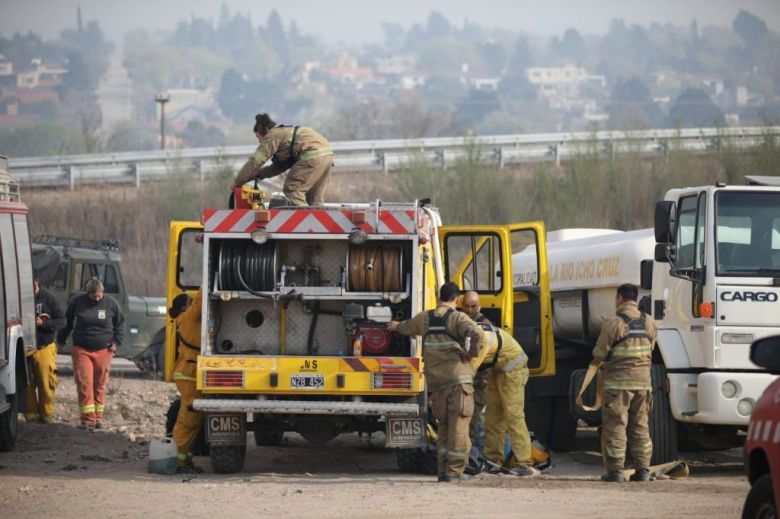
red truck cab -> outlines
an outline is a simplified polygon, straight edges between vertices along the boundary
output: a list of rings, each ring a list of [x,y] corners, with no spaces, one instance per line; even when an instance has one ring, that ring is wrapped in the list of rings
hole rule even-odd
[[[780,507],[780,376],[768,386],[757,403],[752,413],[745,445],[745,466],[748,479],[751,485],[742,514],[743,519],[764,518],[775,518]],[[756,341],[751,345],[750,360],[758,366],[764,367],[771,373],[780,374],[780,336],[771,336]]]

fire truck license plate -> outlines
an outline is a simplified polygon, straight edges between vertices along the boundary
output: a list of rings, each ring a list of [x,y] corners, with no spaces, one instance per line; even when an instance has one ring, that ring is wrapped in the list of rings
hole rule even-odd
[[[323,375],[310,375],[291,375],[291,388],[296,389],[324,389],[324,379]]]
[[[386,424],[386,447],[409,447],[419,445],[425,438],[426,427],[423,418],[388,418]]]

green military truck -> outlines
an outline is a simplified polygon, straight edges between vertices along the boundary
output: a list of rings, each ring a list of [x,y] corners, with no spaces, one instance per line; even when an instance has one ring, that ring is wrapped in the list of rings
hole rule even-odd
[[[117,351],[117,357],[131,359],[147,348],[156,332],[165,328],[166,302],[165,297],[142,297],[129,295],[123,280],[120,264],[119,244],[117,240],[90,240],[53,236],[38,236],[33,239],[32,250],[32,261],[34,270],[39,273],[42,284],[58,299],[64,311],[71,297],[82,291],[85,284],[92,276],[100,279],[105,289],[105,294],[115,299],[122,309],[125,316],[125,340]],[[71,340],[60,353],[70,353]]]

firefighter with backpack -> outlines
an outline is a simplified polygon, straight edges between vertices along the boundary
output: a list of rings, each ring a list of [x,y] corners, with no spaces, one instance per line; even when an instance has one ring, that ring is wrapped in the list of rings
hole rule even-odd
[[[483,337],[482,329],[464,313],[456,309],[459,292],[459,287],[451,282],[441,286],[439,304],[435,310],[423,312],[404,322],[392,321],[388,324],[388,329],[404,335],[423,336],[423,350],[424,371],[431,404],[438,428],[437,446],[438,482],[456,482],[468,479],[464,474],[470,449],[469,424],[474,408],[473,368],[470,361],[480,355]]]
[[[617,290],[615,300],[616,314],[604,324],[593,351],[594,362],[600,363],[599,378],[603,389],[601,442],[606,472],[600,479],[606,482],[623,482],[626,445],[630,448],[635,470],[630,481],[647,481],[651,479],[650,465],[652,453],[652,442],[649,432],[649,414],[652,404],[651,366],[652,362],[652,351],[658,331],[654,318],[640,311],[637,304],[638,288],[631,284],[622,284]]]

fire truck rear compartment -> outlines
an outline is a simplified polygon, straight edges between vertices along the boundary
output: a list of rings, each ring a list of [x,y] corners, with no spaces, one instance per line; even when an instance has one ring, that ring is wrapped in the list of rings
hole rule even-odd
[[[411,295],[414,240],[370,240],[361,245],[352,245],[345,239],[296,239],[272,240],[258,244],[243,236],[234,238],[212,238],[209,249],[211,266],[209,319],[213,327],[212,354],[240,355],[347,356],[358,355],[409,356],[413,354],[410,339],[386,333],[386,323],[393,319],[405,319],[411,316]],[[355,352],[356,339],[367,346]]]

